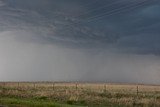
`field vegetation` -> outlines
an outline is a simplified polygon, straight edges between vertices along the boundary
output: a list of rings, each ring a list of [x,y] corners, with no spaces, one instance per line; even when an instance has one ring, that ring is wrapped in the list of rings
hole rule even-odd
[[[64,83],[42,82],[34,82],[36,83],[30,82],[1,82],[0,85],[0,105],[12,107],[160,107],[160,86],[148,85],[141,85],[119,84],[115,84],[93,83]]]

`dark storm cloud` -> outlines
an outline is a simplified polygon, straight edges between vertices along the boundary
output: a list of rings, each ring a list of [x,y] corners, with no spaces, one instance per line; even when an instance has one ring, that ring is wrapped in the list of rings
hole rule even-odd
[[[138,38],[133,35],[139,35],[140,39],[144,37],[145,38],[144,34],[155,36],[159,34],[159,28],[158,30],[159,25],[160,15],[158,11],[160,7],[158,0],[149,1],[151,0],[135,0],[131,1],[127,0],[109,0],[95,1],[97,0],[91,2],[90,0],[84,1],[74,0],[76,1],[68,0],[70,1],[60,0],[62,1],[54,0],[46,0],[48,1],[40,0],[35,0],[30,2],[23,0],[14,0],[16,1],[9,0],[5,0],[6,6],[1,8],[1,12],[2,16],[1,20],[5,19],[8,22],[1,22],[5,25],[0,29],[5,29],[5,27],[13,29],[21,29],[30,30],[35,33],[38,33],[39,35],[38,39],[45,40],[45,42],[61,44],[63,43],[72,45],[83,46],[101,46],[105,47],[111,44],[117,47],[122,46],[124,49],[127,42],[127,40],[121,43],[122,38],[128,38],[128,41],[130,41],[130,36],[133,41]],[[135,43],[135,47],[140,47],[136,45],[138,45],[140,41],[137,43]],[[155,37],[157,41],[160,38]],[[118,46],[115,44],[118,40]],[[147,44],[148,40],[144,43]],[[150,50],[150,47],[147,48]]]
[[[148,83],[159,84],[160,82],[159,76],[160,76],[159,70],[160,40],[159,34],[160,20],[160,1],[156,0],[81,0],[34,0],[30,1],[26,0],[0,0],[0,59],[1,57],[0,66],[0,72],[1,80],[37,80],[44,81],[42,80],[69,81],[98,81],[121,82],[129,82]]]

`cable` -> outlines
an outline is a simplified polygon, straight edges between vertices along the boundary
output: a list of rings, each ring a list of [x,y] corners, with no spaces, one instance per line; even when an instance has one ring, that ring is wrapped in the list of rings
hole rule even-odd
[[[92,20],[101,17],[105,15],[106,16],[108,14],[114,13],[115,14],[117,11],[119,12],[120,11],[123,9],[127,8],[128,9],[128,7],[133,6],[138,4],[140,4],[136,2],[136,3],[134,3],[134,5],[132,4],[131,5],[128,5],[124,7],[117,8],[110,11],[108,11],[102,14],[104,14],[97,15],[93,17],[90,17],[88,20]],[[75,24],[77,23],[77,24],[83,21],[82,20],[77,20],[78,22],[76,22]],[[134,0],[134,1],[137,1],[137,0]],[[74,23],[73,21],[72,23]],[[144,1],[144,0],[143,1]],[[146,0],[145,0],[146,1]]]
[[[142,1],[137,3],[137,2],[133,4],[125,6],[126,7],[117,8],[113,10],[109,11],[107,11],[107,12],[103,14],[97,15],[88,19],[88,21],[84,21],[83,19],[83,22],[87,22],[88,23],[98,20],[102,19],[102,18],[111,16],[115,14],[118,14],[122,12],[129,11],[132,9],[133,9],[144,6],[146,4],[150,2],[148,1],[152,2],[154,1],[148,0],[144,0]],[[82,21],[80,19],[79,22],[72,22],[72,23],[65,26],[63,27],[72,26],[72,28],[74,24],[74,26],[80,24],[81,24]],[[134,0],[136,1],[138,0]]]
[[[107,8],[120,4],[124,2],[125,1],[127,0],[120,0],[120,1],[109,4],[102,7],[91,10],[87,11],[87,12],[82,14],[75,17],[71,17],[75,19],[72,20],[75,20],[79,22],[83,21],[81,19],[80,21],[80,16],[87,15],[85,16],[89,15],[87,13],[96,11],[97,10],[102,10],[104,7],[104,9]],[[110,12],[110,11],[106,11],[109,12]],[[134,0],[136,1],[138,0]],[[110,10],[112,11],[114,10]]]
[[[125,6],[111,10],[112,11],[108,11],[102,14],[94,16],[88,19],[88,20],[97,18],[102,16],[107,15],[111,13],[115,13],[123,10],[130,9],[128,8],[133,7],[139,4],[140,3],[146,2],[148,0],[143,0],[143,2],[139,2],[137,3],[136,1],[136,3]]]
[[[140,2],[138,4],[136,3],[136,4],[129,5],[130,6],[123,7],[119,9],[116,9],[112,11],[103,14],[105,14],[98,15],[88,19],[88,21],[87,22],[92,22],[92,21],[98,20],[104,17],[108,17],[114,15],[114,14],[118,14],[122,12],[125,12],[125,11],[130,11],[131,9],[133,9],[144,6],[145,4],[149,3],[148,1],[150,0],[144,0],[143,2]],[[150,1],[151,2],[151,1]]]
[[[97,15],[88,19],[89,20],[85,22],[88,23],[98,20],[103,19],[101,18],[112,16],[112,15],[121,13],[125,11],[130,11],[131,9],[135,9],[143,6],[148,3],[151,3],[153,1],[149,0],[142,0],[144,1],[134,3],[126,6],[114,9],[110,11],[107,11],[107,12],[103,14]],[[67,27],[72,26],[67,30],[71,29],[76,28],[76,26],[77,26],[82,23],[78,22],[72,22],[71,24],[67,24],[67,25],[63,27]],[[79,32],[80,30],[81,32],[81,28],[79,29],[77,28],[77,29],[73,29]],[[84,36],[82,37],[87,39],[89,37]],[[138,0],[134,0],[136,1]],[[82,29],[84,29],[83,27]]]
[[[122,2],[127,1],[125,0],[119,0],[121,1],[117,1],[107,5],[105,5],[101,7],[97,8],[87,11],[83,12],[85,13],[79,14],[79,15],[74,17],[74,18],[78,18],[82,16],[86,15],[93,12],[103,9],[110,7]]]

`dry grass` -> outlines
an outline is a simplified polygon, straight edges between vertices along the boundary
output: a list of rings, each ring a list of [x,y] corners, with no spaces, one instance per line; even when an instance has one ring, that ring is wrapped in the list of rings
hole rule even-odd
[[[159,107],[160,105],[160,86],[142,85],[138,85],[138,94],[137,91],[137,85],[121,84],[114,84],[84,83],[77,83],[79,84],[73,83],[61,83],[41,82],[32,83],[30,82],[24,82],[18,83],[9,82],[7,83],[0,83],[0,95],[4,97],[8,97],[29,98],[34,98],[46,100],[51,100],[65,103],[81,105],[87,105],[92,107],[95,106],[104,106],[108,105],[110,106],[114,105],[125,106],[140,106],[151,107],[149,106]]]

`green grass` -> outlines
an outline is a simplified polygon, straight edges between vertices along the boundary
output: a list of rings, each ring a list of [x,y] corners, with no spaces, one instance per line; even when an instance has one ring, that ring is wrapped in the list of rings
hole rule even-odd
[[[68,101],[66,103],[68,104],[61,104],[53,101],[45,100],[40,100],[32,98],[28,99],[24,99],[16,98],[17,97],[13,98],[1,97],[0,100],[0,105],[3,105],[4,107],[8,106],[6,107],[126,107],[122,105],[107,103],[109,104],[101,105],[102,106],[91,104],[87,106],[78,106],[79,103],[81,105],[85,102],[81,101],[83,102]]]
[[[2,97],[1,99],[0,97],[0,105],[3,105],[11,107],[84,107],[86,106],[81,106],[71,105],[65,104],[61,104],[51,101],[47,100],[49,101],[45,100],[41,100],[31,99],[27,99],[13,98]]]

